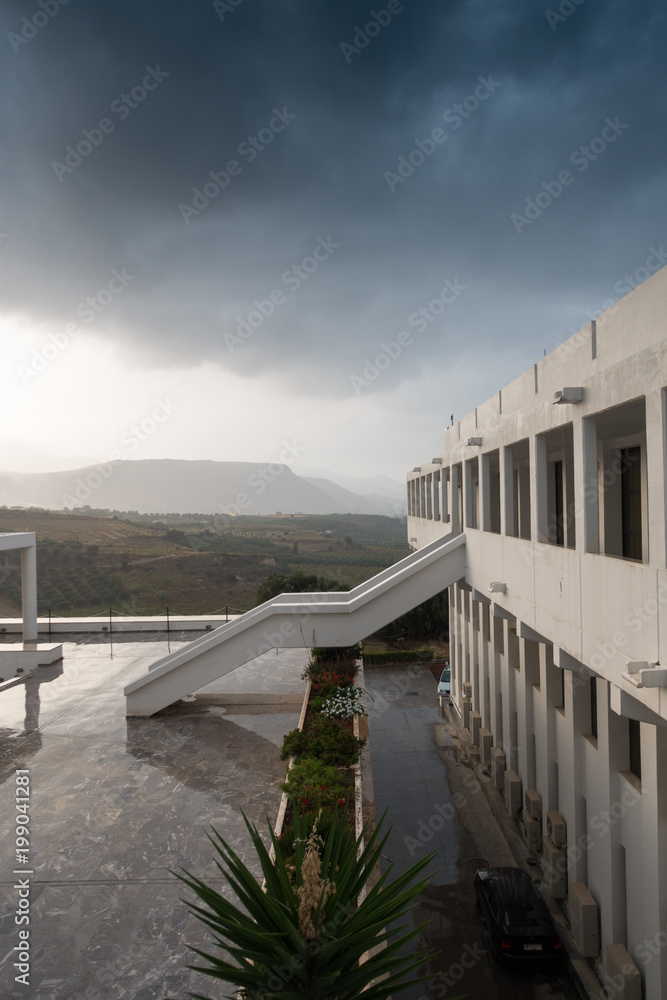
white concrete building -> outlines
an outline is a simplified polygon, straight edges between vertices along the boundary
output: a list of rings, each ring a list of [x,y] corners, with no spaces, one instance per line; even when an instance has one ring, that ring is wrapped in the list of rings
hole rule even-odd
[[[466,573],[450,589],[450,627],[453,700],[484,757],[494,765],[511,811],[516,812],[526,838],[552,862],[546,876],[600,978],[617,977],[627,948],[643,980],[646,1000],[667,997],[667,564],[666,503],[667,407],[667,272],[664,268],[448,430],[445,451],[408,475],[408,536],[415,550],[445,535],[465,533]],[[639,995],[640,977],[630,969],[627,997]]]

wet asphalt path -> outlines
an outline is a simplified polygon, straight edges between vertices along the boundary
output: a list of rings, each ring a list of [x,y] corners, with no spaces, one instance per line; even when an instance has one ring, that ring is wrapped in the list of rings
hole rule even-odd
[[[377,817],[387,810],[387,821],[393,828],[383,854],[396,861],[396,872],[404,870],[429,851],[437,849],[436,872],[412,914],[416,925],[428,922],[413,948],[437,948],[442,950],[430,963],[431,980],[396,995],[396,1000],[438,1000],[463,996],[471,998],[526,1000],[573,1000],[580,996],[565,967],[511,971],[500,967],[488,950],[485,931],[475,906],[472,882],[475,870],[479,865],[515,865],[515,861],[476,778],[459,753],[459,742],[453,725],[438,713],[437,685],[427,665],[421,668],[395,667],[366,667],[364,684],[374,700],[369,699],[370,744]]]

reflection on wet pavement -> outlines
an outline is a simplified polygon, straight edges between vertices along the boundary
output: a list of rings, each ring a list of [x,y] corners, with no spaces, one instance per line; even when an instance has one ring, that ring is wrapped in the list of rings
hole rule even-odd
[[[179,902],[184,890],[169,871],[183,866],[222,887],[205,832],[213,824],[244,857],[249,842],[240,810],[259,824],[275,819],[285,767],[278,757],[283,734],[296,725],[304,686],[301,676],[308,655],[298,650],[269,653],[224,679],[212,695],[178,705],[147,719],[126,719],[122,688],[168,651],[165,639],[143,636],[114,643],[112,659],[108,641],[65,642],[63,663],[41,669],[0,694],[0,878],[2,882],[0,996],[19,999],[27,996],[51,1000],[145,1000],[202,991],[201,977],[182,968],[190,959],[186,944],[205,945],[205,932]],[[14,833],[15,769],[30,771],[30,929],[31,971],[29,988],[14,982],[12,950],[17,940]],[[171,635],[171,650],[195,634]],[[237,704],[240,690],[252,693]]]
[[[441,952],[428,966],[429,981],[395,995],[395,1000],[436,1000],[463,995],[472,998],[526,1000],[575,1000],[579,995],[564,967],[515,972],[502,969],[492,957],[474,902],[473,877],[479,865],[512,865],[516,863],[476,779],[460,750],[460,741],[452,724],[439,716],[436,683],[427,665],[415,674],[415,667],[365,667],[365,685],[372,697],[369,702],[370,745],[377,817],[387,808],[387,821],[393,828],[383,853],[395,863],[395,872],[401,872],[433,849],[438,852],[432,867],[438,869],[411,914],[415,926],[426,924],[412,950],[436,948]]]

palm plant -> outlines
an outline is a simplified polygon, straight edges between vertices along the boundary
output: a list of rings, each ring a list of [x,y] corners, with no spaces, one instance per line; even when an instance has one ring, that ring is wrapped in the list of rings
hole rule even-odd
[[[325,841],[317,834],[315,826],[295,809],[295,865],[289,869],[274,833],[270,830],[275,862],[255,826],[244,817],[264,878],[264,889],[226,841],[215,831],[209,837],[222,863],[216,858],[216,864],[242,906],[236,906],[191,873],[176,874],[197,896],[204,905],[185,901],[191,912],[213,932],[214,943],[223,953],[216,955],[190,948],[210,965],[187,967],[234,986],[243,1000],[355,1000],[385,1000],[398,990],[425,980],[427,976],[413,976],[419,966],[434,956],[434,950],[401,955],[404,945],[420,933],[422,926],[406,931],[406,924],[389,931],[389,926],[408,913],[433,873],[422,875],[436,852],[419,861],[403,874],[390,880],[392,865],[360,899],[390,833],[381,836],[382,820],[364,847],[364,833],[357,840],[345,827],[345,811],[335,813]],[[196,1000],[210,1000],[200,994],[188,994]]]

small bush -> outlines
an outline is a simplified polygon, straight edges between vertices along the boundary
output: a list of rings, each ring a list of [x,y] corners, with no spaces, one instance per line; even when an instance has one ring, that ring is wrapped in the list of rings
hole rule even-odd
[[[353,733],[343,727],[334,719],[314,716],[307,731],[296,729],[286,735],[281,752],[281,759],[286,759],[292,756],[298,759],[307,758],[315,758],[328,765],[341,766],[350,766],[358,762],[360,750],[366,742],[355,737]]]
[[[426,648],[415,650],[400,650],[381,652],[364,652],[363,657],[365,665],[385,665],[403,663],[412,663],[416,662],[425,663],[433,660],[434,652],[433,648]]]
[[[341,664],[353,662],[360,658],[362,653],[361,642],[351,646],[343,647],[314,647],[311,651],[311,657],[314,664],[319,666],[326,664]]]
[[[342,772],[336,767],[311,758],[303,758],[292,767],[285,782],[279,787],[292,799],[295,808],[317,811],[321,808],[335,809],[339,802],[349,798],[353,780],[352,772]]]
[[[313,682],[317,681],[320,677],[325,677],[330,678],[334,676],[338,677],[337,683],[342,683],[345,679],[350,683],[358,671],[357,660],[348,660],[330,661],[322,660],[317,662],[311,659],[304,673],[304,678],[310,678]]]
[[[337,671],[333,672],[327,671],[316,675],[311,681],[311,696],[318,697],[327,697],[335,692],[341,687],[353,686],[354,677],[347,674],[343,674]]]

